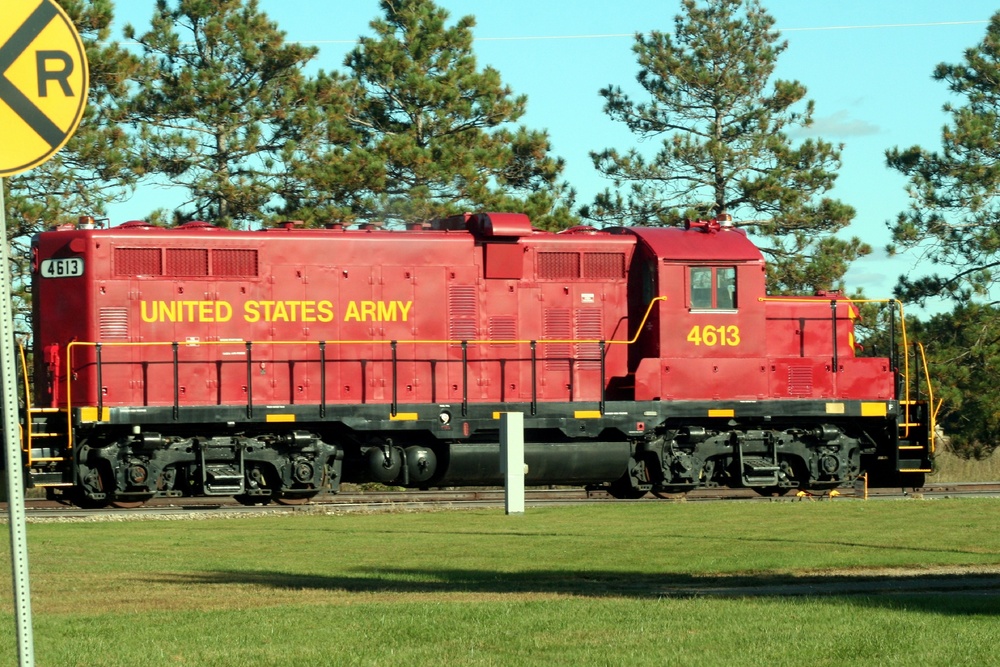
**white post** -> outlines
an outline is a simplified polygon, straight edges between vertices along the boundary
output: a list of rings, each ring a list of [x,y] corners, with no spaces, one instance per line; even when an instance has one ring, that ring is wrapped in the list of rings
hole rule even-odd
[[[30,667],[34,664],[26,524],[22,462],[19,434],[15,356],[13,324],[13,312],[11,300],[10,262],[7,238],[5,207],[3,188],[4,179],[0,178],[0,375],[2,379],[2,390],[3,430],[5,446],[6,479],[7,483],[13,588],[19,661],[20,667]]]
[[[527,472],[527,467],[524,462],[524,440],[523,413],[503,413],[500,417],[500,433],[501,469],[504,474],[505,484],[505,511],[506,515],[515,514],[523,514],[525,510],[525,476]]]

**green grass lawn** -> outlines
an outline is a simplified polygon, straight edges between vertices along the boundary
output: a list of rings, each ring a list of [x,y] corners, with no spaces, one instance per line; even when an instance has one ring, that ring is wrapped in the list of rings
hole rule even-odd
[[[635,503],[532,509],[522,516],[505,516],[501,510],[366,514],[297,514],[251,518],[30,524],[28,528],[36,663],[43,666],[86,665],[735,665],[1000,665],[1000,500],[948,500],[775,502],[771,503]],[[0,633],[0,664],[16,664],[9,575],[0,580],[4,622],[11,630]],[[10,570],[5,539],[3,568]]]

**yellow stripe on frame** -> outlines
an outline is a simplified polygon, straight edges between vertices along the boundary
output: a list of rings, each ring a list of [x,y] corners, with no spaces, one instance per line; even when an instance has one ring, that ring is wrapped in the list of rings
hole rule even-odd
[[[887,415],[887,404],[884,402],[861,402],[861,415],[864,417],[883,417]]]
[[[826,403],[826,414],[845,414],[845,405],[842,403]]]
[[[98,412],[97,407],[84,407],[80,409],[80,421],[85,422],[110,421],[110,409],[106,407],[102,407],[100,420],[98,417]]]
[[[735,416],[735,409],[708,409],[708,417],[729,417],[731,418]]]
[[[390,415],[390,421],[414,421],[418,420],[418,413],[411,412],[409,413],[397,413],[394,415]]]
[[[579,410],[574,412],[574,418],[579,419],[595,419],[603,417],[599,410]]]
[[[292,414],[267,414],[265,418],[265,422],[296,422],[296,415]]]

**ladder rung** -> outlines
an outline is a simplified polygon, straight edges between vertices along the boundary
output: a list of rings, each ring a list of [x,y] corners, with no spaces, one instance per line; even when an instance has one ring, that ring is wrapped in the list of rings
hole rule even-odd
[[[46,457],[36,458],[32,457],[29,461],[33,463],[38,462],[62,462],[66,461],[66,457]]]
[[[900,472],[915,472],[930,473],[934,471],[930,468],[902,468],[897,471]]]
[[[900,450],[924,450],[926,446],[918,445],[902,445],[897,448]]]

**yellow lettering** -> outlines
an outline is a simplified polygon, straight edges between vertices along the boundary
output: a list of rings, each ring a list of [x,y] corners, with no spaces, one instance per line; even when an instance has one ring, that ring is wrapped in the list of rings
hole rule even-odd
[[[401,318],[404,322],[408,321],[408,314],[414,302],[410,301],[404,302],[400,301],[395,302],[400,305],[399,306],[401,314]]]
[[[177,322],[180,308],[178,302],[164,302],[158,302],[160,311],[159,316],[159,321]]]
[[[142,321],[147,323],[166,322],[225,322],[230,320],[232,316],[232,307],[227,301],[140,301],[140,312]]]
[[[331,322],[334,318],[333,305],[331,301],[324,300],[317,303],[317,312],[318,310],[317,320],[321,322]]]
[[[317,321],[315,313],[317,304],[316,302],[304,301],[300,303],[301,309],[301,321],[309,323]]]
[[[273,321],[280,321],[289,322],[289,317],[285,306],[286,302],[280,301],[274,303],[274,311],[270,320]]]
[[[244,320],[250,323],[255,323],[260,320],[259,305],[257,301],[247,301],[244,305]]]
[[[396,321],[397,317],[396,310],[396,302],[389,302],[379,301],[377,304],[377,321]]]
[[[348,302],[344,318],[344,321],[361,321],[361,317],[359,313],[357,303],[353,301]]]
[[[376,303],[372,301],[363,301],[361,304],[361,317],[362,321],[368,321],[369,316],[373,322],[375,321]]]

